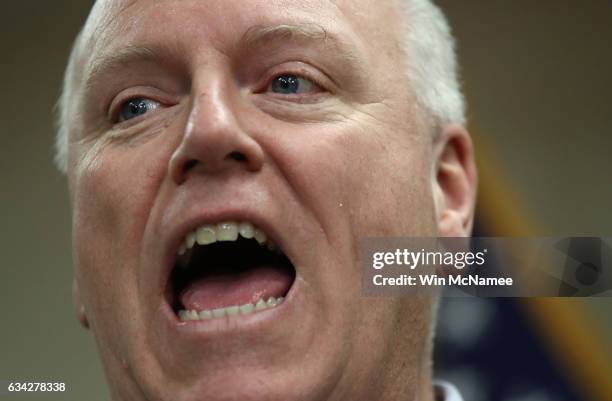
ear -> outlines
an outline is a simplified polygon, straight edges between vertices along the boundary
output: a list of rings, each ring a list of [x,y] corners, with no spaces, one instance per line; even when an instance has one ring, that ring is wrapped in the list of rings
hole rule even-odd
[[[80,291],[76,279],[73,279],[73,305],[75,309],[75,314],[82,327],[89,328],[89,325],[85,311],[85,307],[81,301]]]
[[[438,227],[438,235],[444,237],[461,237],[470,235],[473,223],[477,182],[477,176],[472,141],[467,131],[459,125],[451,124],[444,127],[434,140],[433,146],[434,168],[432,180],[434,186],[433,191]]]

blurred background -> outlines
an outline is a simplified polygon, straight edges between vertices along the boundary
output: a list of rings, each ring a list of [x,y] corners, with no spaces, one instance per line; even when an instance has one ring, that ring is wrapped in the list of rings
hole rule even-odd
[[[475,139],[480,173],[480,189],[476,233],[485,236],[612,236],[612,1],[606,0],[575,1],[439,0],[450,21],[457,39],[463,81],[469,108],[469,127]],[[0,16],[2,60],[0,74],[4,96],[0,97],[2,129],[1,200],[3,228],[0,234],[5,257],[1,283],[0,381],[65,381],[71,390],[63,395],[35,394],[32,399],[107,401],[108,394],[92,336],[78,326],[72,314],[71,289],[70,211],[65,180],[52,165],[53,111],[71,43],[93,2],[58,0],[33,2],[4,2]],[[580,299],[447,299],[441,307],[435,359],[437,375],[456,383],[467,401],[589,401],[612,400],[612,298]]]

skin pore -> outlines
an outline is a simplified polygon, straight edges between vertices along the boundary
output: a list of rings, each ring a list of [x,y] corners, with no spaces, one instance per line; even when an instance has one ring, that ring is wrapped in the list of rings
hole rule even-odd
[[[359,239],[370,236],[465,236],[471,231],[476,181],[470,138],[464,129],[453,124],[433,130],[430,120],[416,103],[406,78],[406,59],[400,49],[400,26],[396,3],[370,0],[333,1],[315,0],[140,0],[97,2],[84,28],[75,62],[69,111],[70,115],[68,173],[73,214],[76,307],[81,321],[87,323],[95,336],[114,399],[169,401],[224,400],[432,400],[429,342],[434,300],[427,298],[367,298],[360,295]],[[266,230],[295,266],[296,281],[282,306],[239,322],[213,321],[191,326],[178,321],[169,309],[164,296],[169,264],[186,232],[202,223],[229,220],[251,220]]]

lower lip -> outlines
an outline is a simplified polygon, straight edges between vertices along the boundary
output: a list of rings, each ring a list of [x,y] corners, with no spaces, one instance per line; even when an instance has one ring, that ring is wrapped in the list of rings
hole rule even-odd
[[[220,336],[236,335],[256,330],[261,331],[274,324],[274,322],[284,319],[290,313],[293,308],[293,303],[298,302],[299,294],[299,281],[296,276],[291,286],[282,303],[272,308],[254,312],[248,315],[240,315],[228,316],[207,320],[197,320],[181,321],[164,297],[162,313],[166,316],[166,321],[170,323],[171,328],[177,331],[179,335],[189,335],[209,338]]]

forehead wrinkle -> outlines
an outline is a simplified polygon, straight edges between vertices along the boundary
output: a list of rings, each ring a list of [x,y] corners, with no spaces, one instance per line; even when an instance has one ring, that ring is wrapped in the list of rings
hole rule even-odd
[[[283,24],[268,26],[256,25],[247,29],[238,42],[240,47],[252,49],[286,41],[308,42],[321,44],[334,50],[347,61],[358,62],[361,58],[356,50],[352,50],[349,45],[339,38],[337,34],[331,33],[319,24],[309,23],[301,23],[299,24]],[[138,61],[159,61],[161,57],[160,53],[153,46],[129,45],[118,49],[106,52],[100,55],[92,56],[86,68],[84,89],[88,91],[95,85],[100,78],[110,71]],[[178,49],[174,49],[178,54],[183,53]],[[172,49],[168,49],[169,53],[173,53]]]

